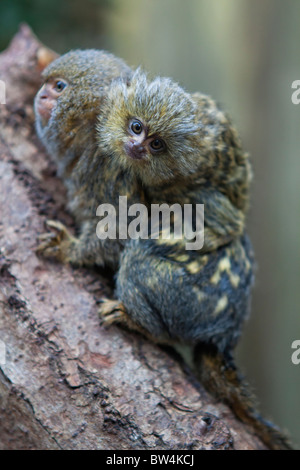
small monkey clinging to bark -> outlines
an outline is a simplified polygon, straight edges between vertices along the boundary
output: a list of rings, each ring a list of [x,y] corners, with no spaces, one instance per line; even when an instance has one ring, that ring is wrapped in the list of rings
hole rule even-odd
[[[264,421],[255,410],[251,394],[235,367],[232,354],[248,312],[253,280],[253,257],[250,243],[245,232],[245,219],[248,203],[251,170],[247,154],[243,150],[236,132],[229,119],[210,98],[199,93],[189,94],[170,79],[158,78],[151,80],[140,69],[133,73],[122,61],[100,51],[73,51],[56,60],[44,72],[45,84],[35,100],[38,134],[57,163],[59,177],[63,178],[68,190],[68,205],[80,230],[78,237],[73,237],[61,223],[51,221],[47,223],[56,233],[45,234],[38,249],[40,253],[74,265],[108,265],[114,270],[116,279],[115,300],[104,300],[99,313],[104,323],[123,323],[158,342],[188,344],[196,348],[199,354],[201,380],[210,391],[229,405],[241,420],[249,424],[271,449],[290,448],[284,436],[272,425]],[[98,239],[96,232],[97,222],[96,211],[99,204],[108,203],[118,209],[119,196],[126,196],[129,204],[142,203],[148,208],[153,204],[205,204],[204,247],[200,250],[186,250],[186,240],[160,237],[156,239]]]

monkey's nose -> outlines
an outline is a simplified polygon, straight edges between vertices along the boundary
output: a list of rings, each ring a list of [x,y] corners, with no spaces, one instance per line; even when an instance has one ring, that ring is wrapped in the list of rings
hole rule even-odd
[[[130,140],[124,144],[124,149],[127,155],[132,158],[135,159],[141,159],[145,156],[146,152],[146,150],[144,146],[138,142],[137,142],[133,140]]]

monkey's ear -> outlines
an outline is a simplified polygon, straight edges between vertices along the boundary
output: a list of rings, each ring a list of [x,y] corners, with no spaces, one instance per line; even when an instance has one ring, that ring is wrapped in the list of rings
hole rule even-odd
[[[37,59],[37,65],[41,72],[53,61],[59,57],[59,54],[48,48],[43,46],[42,46],[40,47],[39,47],[36,53]]]

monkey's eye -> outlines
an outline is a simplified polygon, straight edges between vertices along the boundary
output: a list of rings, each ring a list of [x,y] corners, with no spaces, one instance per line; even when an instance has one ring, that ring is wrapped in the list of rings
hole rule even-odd
[[[56,92],[60,93],[66,88],[67,84],[67,83],[62,80],[57,80],[54,85],[54,88]]]
[[[151,141],[150,146],[152,150],[157,151],[161,151],[165,148],[165,144],[163,140],[156,138],[155,139]]]
[[[141,134],[142,130],[143,130],[143,126],[141,122],[137,120],[134,120],[131,124],[131,130],[136,134]]]

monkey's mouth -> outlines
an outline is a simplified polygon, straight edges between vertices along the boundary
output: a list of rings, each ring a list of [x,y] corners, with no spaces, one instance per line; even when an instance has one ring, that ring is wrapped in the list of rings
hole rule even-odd
[[[43,100],[39,97],[37,98],[35,107],[36,111],[40,118],[41,122],[43,126],[46,126],[51,116],[55,103],[53,103],[53,100],[47,99],[43,99]]]
[[[147,151],[146,150],[144,146],[137,142],[133,140],[130,140],[124,144],[124,150],[127,156],[128,155],[131,159],[138,160],[143,160],[146,156]]]

